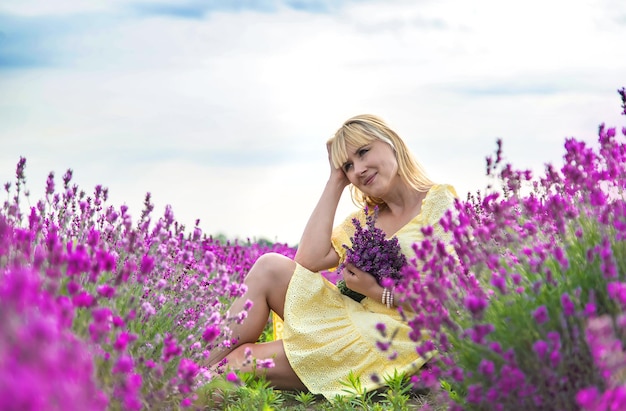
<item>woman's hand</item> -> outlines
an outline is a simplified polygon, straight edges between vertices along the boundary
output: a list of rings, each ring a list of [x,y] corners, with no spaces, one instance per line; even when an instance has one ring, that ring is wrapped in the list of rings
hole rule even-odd
[[[333,166],[331,154],[331,143],[330,140],[327,145],[328,158],[331,170],[330,179],[338,182],[343,187],[347,186],[350,182],[344,172],[341,168],[336,168]]]
[[[343,269],[342,274],[347,287],[354,291],[371,298],[380,294],[380,289],[382,288],[377,282],[374,276],[357,268],[351,264],[347,264],[345,268]]]

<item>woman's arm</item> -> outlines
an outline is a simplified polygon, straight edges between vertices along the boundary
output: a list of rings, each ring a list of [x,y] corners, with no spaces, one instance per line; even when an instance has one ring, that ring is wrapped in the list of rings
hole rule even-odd
[[[337,266],[340,258],[331,243],[331,237],[334,220],[338,204],[344,189],[350,183],[342,170],[334,168],[331,162],[331,173],[321,196],[306,225],[295,256],[295,261],[306,268],[312,271],[319,271],[331,268]],[[326,145],[329,152],[329,163],[330,161],[330,146]]]

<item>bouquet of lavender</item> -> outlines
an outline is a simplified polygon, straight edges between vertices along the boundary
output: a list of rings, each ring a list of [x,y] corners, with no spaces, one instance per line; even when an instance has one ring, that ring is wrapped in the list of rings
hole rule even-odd
[[[387,239],[385,233],[374,225],[378,215],[378,207],[375,207],[372,214],[366,206],[366,224],[364,228],[356,217],[352,221],[355,227],[355,233],[351,239],[352,247],[342,245],[347,250],[346,257],[338,268],[339,273],[349,263],[360,269],[374,276],[379,284],[386,278],[390,278],[395,281],[399,280],[401,268],[406,264],[406,258],[402,253],[397,237]],[[343,279],[337,282],[337,286],[342,293],[359,302],[366,297],[348,288]]]

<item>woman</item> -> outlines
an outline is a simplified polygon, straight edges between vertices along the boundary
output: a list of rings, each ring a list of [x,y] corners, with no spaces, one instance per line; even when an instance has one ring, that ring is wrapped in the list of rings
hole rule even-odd
[[[352,217],[365,221],[364,206],[378,206],[379,212],[375,225],[389,236],[397,236],[404,254],[410,258],[412,254],[411,245],[423,238],[421,227],[432,225],[437,235],[444,236],[438,222],[448,208],[452,207],[456,193],[451,186],[434,184],[425,174],[400,137],[380,119],[371,115],[360,115],[347,120],[327,143],[330,166],[330,177],[304,231],[294,260],[278,254],[266,254],[259,258],[246,276],[247,293],[231,305],[230,313],[238,313],[244,310],[249,299],[253,304],[244,323],[231,326],[232,336],[238,342],[227,352],[213,352],[208,362],[215,367],[225,356],[229,367],[250,372],[249,356],[259,359],[272,358],[275,366],[266,370],[265,376],[275,388],[305,390],[331,398],[338,394],[345,394],[343,384],[350,373],[359,376],[363,387],[369,391],[380,387],[386,375],[392,375],[394,370],[411,373],[419,369],[428,359],[417,355],[415,342],[409,338],[410,327],[403,321],[396,308],[387,303],[400,300],[386,296],[394,291],[385,289],[370,275],[349,264],[342,272],[347,287],[366,296],[360,303],[340,293],[337,287],[322,277],[318,272],[337,267],[345,256],[344,244],[349,245],[354,229]],[[265,327],[271,310],[284,320],[283,340],[255,344]],[[353,201],[361,208],[333,230],[335,213],[343,191],[349,184]],[[375,326],[383,322],[389,333],[396,332],[390,351],[381,352],[375,344],[383,339]]]

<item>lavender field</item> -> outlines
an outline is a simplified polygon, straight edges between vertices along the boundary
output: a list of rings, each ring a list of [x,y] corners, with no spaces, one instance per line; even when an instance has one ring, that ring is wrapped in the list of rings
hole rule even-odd
[[[504,161],[505,138],[486,162],[492,186],[461,199],[440,222],[453,239],[449,245],[439,241],[428,228],[423,243],[416,243],[397,287],[415,312],[405,312],[415,338],[417,352],[439,351],[428,371],[409,377],[414,386],[431,388],[431,398],[421,409],[511,410],[620,410],[626,403],[626,165],[626,127],[600,125],[593,145],[571,137],[565,140],[562,164],[547,165],[544,174],[535,176]],[[45,198],[31,199],[26,185],[27,159],[19,158],[14,180],[4,185],[6,197],[0,215],[0,410],[119,410],[238,409],[232,402],[219,405],[206,399],[250,382],[250,377],[236,373],[214,374],[202,366],[211,348],[231,344],[228,324],[245,321],[246,311],[227,316],[228,303],[245,292],[243,278],[258,256],[271,251],[293,257],[295,249],[285,244],[214,237],[198,228],[181,226],[168,206],[162,215],[155,215],[149,193],[141,211],[107,203],[108,188],[83,189],[73,184],[71,169],[59,179],[52,172],[45,183]],[[374,409],[406,409],[418,407],[387,398],[369,405]],[[363,403],[340,401],[319,405],[319,409],[363,409]],[[393,351],[392,335],[381,334],[382,348]],[[621,88],[622,114],[626,115],[626,90]],[[258,360],[258,367],[271,367],[271,361]],[[280,402],[269,402],[268,409],[281,408]],[[292,406],[305,409],[305,400]],[[271,323],[265,338],[271,338]]]

